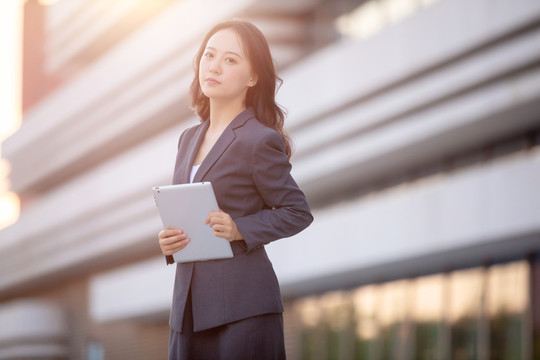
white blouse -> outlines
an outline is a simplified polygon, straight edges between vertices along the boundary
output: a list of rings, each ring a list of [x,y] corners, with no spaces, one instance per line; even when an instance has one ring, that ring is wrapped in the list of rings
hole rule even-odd
[[[196,173],[200,166],[200,164],[198,165],[194,165],[192,168],[190,175],[190,183],[193,183],[193,179],[194,179]]]

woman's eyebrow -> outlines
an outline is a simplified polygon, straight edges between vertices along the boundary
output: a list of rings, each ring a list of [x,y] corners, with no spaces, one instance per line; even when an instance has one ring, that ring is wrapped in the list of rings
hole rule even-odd
[[[228,54],[232,54],[239,57],[240,58],[242,58],[242,56],[235,52],[231,51],[227,51],[224,53]],[[217,51],[216,48],[209,46],[207,46],[206,49],[211,49],[209,50]]]

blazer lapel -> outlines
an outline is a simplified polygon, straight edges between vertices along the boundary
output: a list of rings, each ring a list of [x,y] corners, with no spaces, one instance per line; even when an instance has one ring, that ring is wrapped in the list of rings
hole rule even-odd
[[[223,132],[205,158],[195,175],[193,182],[201,182],[204,177],[207,173],[235,139],[236,137],[234,129],[244,125],[245,122],[254,116],[252,109],[248,108],[238,115],[227,127]],[[198,150],[201,140],[206,130],[206,127],[203,135],[197,142],[195,150],[196,152]],[[194,154],[191,160],[191,164],[193,164]],[[208,124],[208,121],[204,122]],[[191,170],[191,165],[189,169]]]
[[[201,164],[194,177],[193,182],[201,182],[203,178],[210,169],[221,156],[229,146],[234,140],[236,136],[235,135],[231,128],[227,127],[218,139]]]

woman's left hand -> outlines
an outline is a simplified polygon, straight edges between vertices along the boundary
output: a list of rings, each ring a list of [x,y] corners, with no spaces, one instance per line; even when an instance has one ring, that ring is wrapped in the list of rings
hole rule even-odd
[[[230,242],[237,240],[244,240],[238,229],[234,221],[230,215],[220,210],[211,212],[205,221],[205,224],[209,224],[213,230],[215,236],[226,239]]]

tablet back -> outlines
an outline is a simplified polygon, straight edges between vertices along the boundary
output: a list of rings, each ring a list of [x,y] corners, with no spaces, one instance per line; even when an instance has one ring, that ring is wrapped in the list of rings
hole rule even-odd
[[[230,243],[225,239],[216,237],[210,226],[204,223],[210,212],[219,210],[212,186],[209,182],[176,185],[158,186],[152,188],[155,201],[159,211],[164,228],[172,227],[182,229],[191,240],[187,246],[173,255],[175,262],[183,262],[200,261],[233,257]]]

